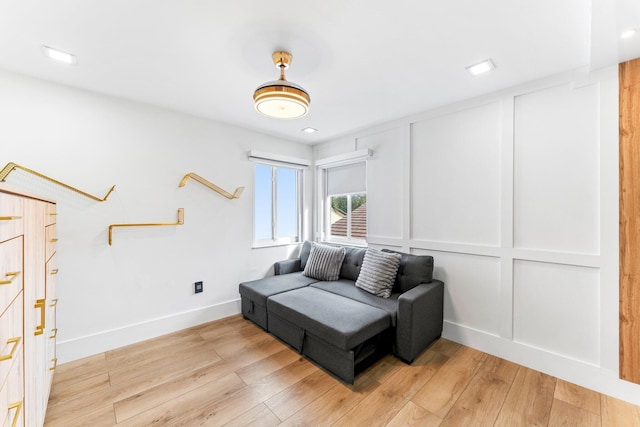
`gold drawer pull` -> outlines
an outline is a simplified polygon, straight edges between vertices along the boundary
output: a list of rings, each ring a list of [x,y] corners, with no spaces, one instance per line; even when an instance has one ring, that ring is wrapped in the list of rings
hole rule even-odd
[[[20,216],[0,216],[0,221],[9,221],[19,219],[23,218]]]
[[[55,339],[57,337],[57,333],[58,329],[57,328],[53,328],[51,331],[53,334],[48,338]]]
[[[12,427],[16,427],[17,423],[18,420],[21,413],[22,403],[22,401],[21,401],[8,405],[8,409],[7,413],[16,408],[16,412],[13,418],[12,422],[10,426]]]
[[[57,216],[57,213],[49,213],[50,216]]]
[[[57,360],[59,359],[55,358],[53,360],[52,358],[53,366],[48,369],[52,371],[56,369],[57,365]]]
[[[36,327],[36,329],[34,333],[34,335],[41,335],[44,333],[45,325],[45,300],[43,299],[38,299],[37,301],[36,299],[36,303],[34,306],[35,309],[39,309],[41,310],[40,315],[40,325]]]
[[[59,270],[58,269],[55,269],[51,270],[50,274],[52,275],[56,275],[57,274]]]
[[[10,339],[5,342],[8,344],[13,344],[11,351],[6,355],[0,356],[0,361],[11,360],[15,352],[18,347],[19,342],[21,341],[21,337],[16,337]]]
[[[4,275],[7,277],[12,277],[8,280],[4,280],[0,281],[0,285],[4,285],[11,284],[14,279],[20,274],[20,271],[16,271],[18,272],[8,272]]]
[[[58,238],[53,238],[49,241],[52,243],[56,243],[58,240]]]
[[[57,297],[56,299],[52,299],[50,305],[50,307],[56,307],[58,301]]]

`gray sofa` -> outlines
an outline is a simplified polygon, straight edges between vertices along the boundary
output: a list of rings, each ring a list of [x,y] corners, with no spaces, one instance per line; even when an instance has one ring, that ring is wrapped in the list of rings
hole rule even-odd
[[[243,316],[274,335],[346,382],[353,383],[356,375],[384,355],[390,352],[409,364],[432,342],[441,335],[443,322],[443,305],[444,283],[432,278],[433,260],[432,256],[418,256],[403,253],[391,296],[387,298],[378,297],[355,286],[367,249],[348,247],[340,271],[340,278],[336,281],[321,281],[302,275],[312,246],[309,242],[304,242],[299,258],[278,262],[274,266],[275,276],[239,284]]]

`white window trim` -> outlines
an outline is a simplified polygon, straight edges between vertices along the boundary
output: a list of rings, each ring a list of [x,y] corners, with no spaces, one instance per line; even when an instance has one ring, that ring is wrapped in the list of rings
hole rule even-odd
[[[255,240],[256,209],[255,202],[255,193],[253,199],[252,248],[256,249],[261,248],[298,244],[303,241],[303,231],[304,227],[303,222],[304,198],[304,170],[309,166],[302,163],[306,160],[289,157],[274,155],[253,150],[249,152],[249,159],[256,163],[271,166],[275,168],[284,168],[296,170],[297,178],[297,237],[279,237],[268,239]],[[272,169],[272,213],[271,217],[272,225],[272,235],[277,236],[277,219],[276,215],[277,203],[277,186],[275,177],[276,169]],[[255,166],[254,168],[254,193],[255,191]],[[289,161],[282,161],[286,159]]]
[[[316,240],[323,242],[366,247],[368,244],[366,239],[353,239],[349,237],[337,237],[330,238],[328,231],[330,227],[329,220],[329,211],[327,189],[327,169],[362,162],[366,163],[367,159],[373,155],[373,150],[369,149],[363,149],[348,153],[317,160],[315,163],[316,169],[317,185],[316,189],[317,193],[317,216],[318,214],[317,223],[319,227],[316,231]],[[352,224],[348,221],[348,230]],[[350,193],[349,196],[353,194],[362,194],[360,193]],[[350,208],[348,214],[350,216]]]
[[[299,158],[273,154],[255,150],[250,150],[248,154],[249,159],[258,162],[269,162],[267,163],[287,167],[307,168],[312,163],[308,160]]]
[[[330,220],[330,212],[331,206],[328,201],[331,196],[327,195],[324,196],[326,208],[325,209],[323,235],[323,242],[334,243],[356,246],[367,246],[367,240],[365,239],[351,237],[351,229],[352,225],[351,220],[352,211],[350,207],[351,205],[351,197],[354,195],[358,195],[363,193],[358,192],[354,193],[331,195],[337,197],[347,196],[347,237],[337,236],[332,236],[329,232],[331,227]]]

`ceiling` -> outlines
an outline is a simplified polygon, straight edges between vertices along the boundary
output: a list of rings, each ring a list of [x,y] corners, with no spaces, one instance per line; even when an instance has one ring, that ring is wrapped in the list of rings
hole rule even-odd
[[[59,83],[154,105],[247,128],[286,139],[313,144],[374,125],[561,72],[585,67],[595,69],[640,56],[640,31],[630,39],[619,39],[620,31],[640,27],[640,2],[636,0],[446,0],[321,0],[0,0],[0,68]],[[311,95],[311,111],[306,117],[296,120],[276,120],[261,116],[253,109],[252,96],[255,87],[279,76],[270,58],[274,50],[289,50],[294,56],[286,78],[304,87]],[[56,63],[43,55],[43,44],[77,55],[77,65]],[[464,68],[491,57],[497,67],[493,72],[472,78]],[[312,135],[300,131],[307,125],[320,130]]]

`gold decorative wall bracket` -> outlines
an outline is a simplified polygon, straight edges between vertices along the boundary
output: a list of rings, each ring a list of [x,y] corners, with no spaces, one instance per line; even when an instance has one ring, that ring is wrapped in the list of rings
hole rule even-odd
[[[215,191],[221,195],[229,199],[239,199],[245,187],[237,187],[233,194],[230,193],[207,180],[198,175],[194,173],[187,173],[182,179],[178,187],[184,187],[189,178],[191,178],[196,181]]]
[[[109,226],[108,237],[108,241],[109,245],[112,245],[112,240],[113,228],[118,227],[146,227],[169,226],[175,226],[184,224],[184,208],[179,208],[177,212],[177,222],[171,223],[135,223],[127,224],[112,224]]]
[[[63,183],[38,172],[28,168],[19,165],[15,163],[9,162],[0,172],[0,182],[4,182],[8,176],[12,171],[16,169],[20,169],[41,178],[75,192],[99,202],[107,201],[108,196],[116,189],[114,184],[103,198],[100,198],[87,193],[69,185]]]

